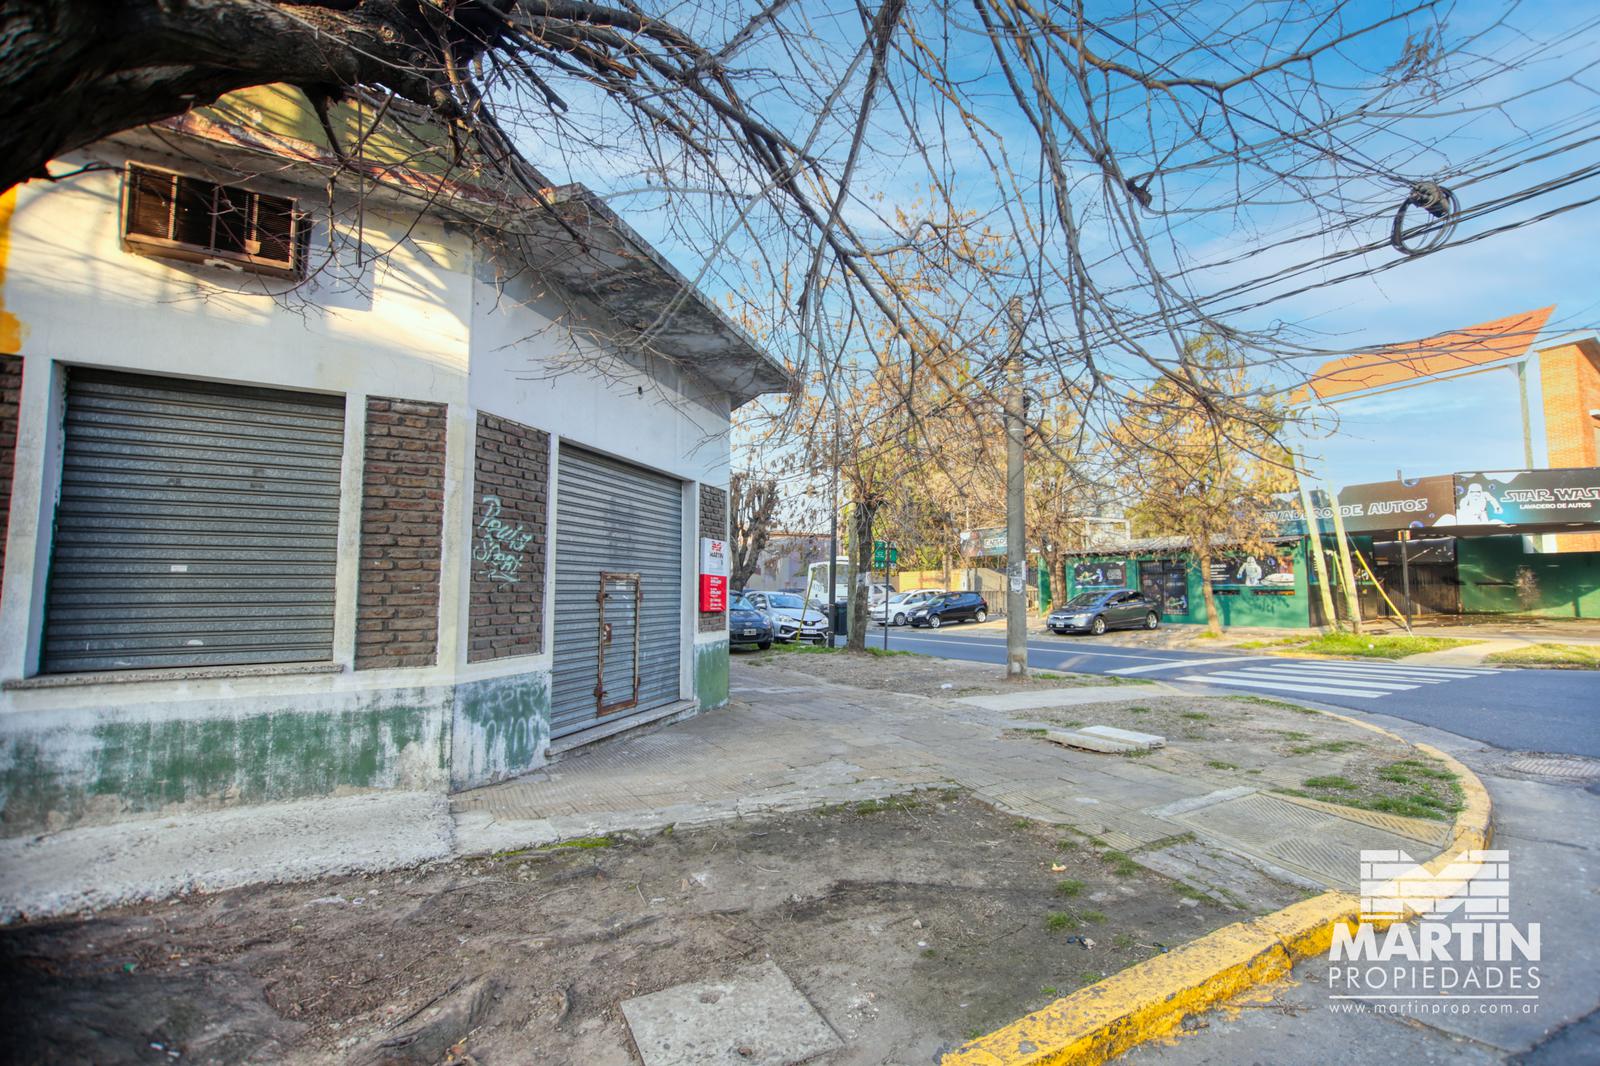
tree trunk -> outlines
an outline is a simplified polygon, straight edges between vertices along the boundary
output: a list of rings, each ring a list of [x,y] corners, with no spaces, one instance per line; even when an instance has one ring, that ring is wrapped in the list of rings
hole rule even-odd
[[[847,649],[854,651],[865,651],[867,630],[870,621],[868,588],[870,583],[873,544],[872,529],[875,508],[857,502],[851,509],[851,551],[854,580],[849,592]]]
[[[946,549],[942,554],[943,582],[941,587],[946,591],[950,590],[953,570],[951,553]]]
[[[1201,572],[1203,601],[1206,611],[1208,632],[1214,635],[1221,635],[1222,625],[1215,598],[1211,578],[1211,561],[1209,553],[1203,553],[1198,560]]]
[[[1067,579],[1067,567],[1065,555],[1058,555],[1052,565],[1051,573],[1052,589],[1052,608],[1058,607],[1066,603],[1069,597]]]

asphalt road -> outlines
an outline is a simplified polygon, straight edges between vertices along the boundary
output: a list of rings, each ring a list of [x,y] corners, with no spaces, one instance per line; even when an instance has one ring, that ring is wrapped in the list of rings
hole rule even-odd
[[[1029,641],[1030,668],[1159,680],[1195,691],[1232,692],[1289,697],[1327,705],[1377,712],[1428,725],[1510,750],[1564,753],[1600,757],[1600,674],[1588,671],[1425,667],[1378,661],[1349,662],[1242,653],[1235,650],[1185,651],[1111,645],[1089,636],[1032,636]],[[939,630],[892,628],[888,646],[940,657],[1004,664],[1005,635],[954,624]],[[868,641],[881,647],[884,629],[874,625]]]

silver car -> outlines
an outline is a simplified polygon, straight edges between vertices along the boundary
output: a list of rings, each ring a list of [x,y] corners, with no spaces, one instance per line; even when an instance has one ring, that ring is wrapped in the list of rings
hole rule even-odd
[[[766,617],[772,625],[774,638],[782,643],[798,639],[825,645],[829,640],[831,635],[828,619],[822,611],[808,606],[800,595],[781,592],[748,591],[744,594],[755,609]]]
[[[946,595],[944,590],[922,589],[893,594],[885,601],[874,605],[872,612],[874,620],[880,624],[901,626],[906,625],[916,608],[936,598]]]

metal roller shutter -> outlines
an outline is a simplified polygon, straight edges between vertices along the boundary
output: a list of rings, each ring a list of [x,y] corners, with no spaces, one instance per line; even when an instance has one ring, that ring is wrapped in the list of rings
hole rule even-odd
[[[682,608],[682,482],[603,456],[564,445],[560,446],[558,472],[552,703],[552,737],[560,737],[598,724],[601,699],[596,694],[600,665],[602,574],[639,574],[638,637],[638,703],[605,715],[607,723],[677,701],[679,694]],[[631,624],[635,609],[620,583],[612,582],[606,616],[614,625],[615,637],[606,654],[607,704],[627,685],[619,666],[633,657],[632,634],[620,628]]]
[[[344,419],[343,398],[75,369],[68,380],[64,459],[48,588],[42,668],[46,672],[321,661],[332,657],[336,551]]]

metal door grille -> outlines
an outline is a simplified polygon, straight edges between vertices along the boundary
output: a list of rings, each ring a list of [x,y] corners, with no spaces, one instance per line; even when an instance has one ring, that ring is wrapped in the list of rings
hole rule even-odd
[[[561,737],[598,724],[603,700],[595,691],[601,680],[602,610],[597,593],[602,574],[638,574],[636,703],[606,710],[607,717],[644,712],[679,699],[684,595],[682,580],[683,528],[681,481],[562,443],[559,450],[557,479],[552,704],[552,737]],[[623,635],[613,616],[613,651]],[[603,687],[615,694],[618,681],[606,680]],[[605,660],[615,668],[618,658],[609,651]],[[611,598],[605,610],[621,604]]]
[[[343,398],[74,369],[68,380],[63,468],[48,586],[42,665],[44,672],[320,661],[332,658],[336,550],[344,421]]]
[[[597,715],[602,716],[637,705],[639,696],[640,613],[642,606],[642,590],[639,573],[603,572],[599,579],[600,634],[596,687]]]

